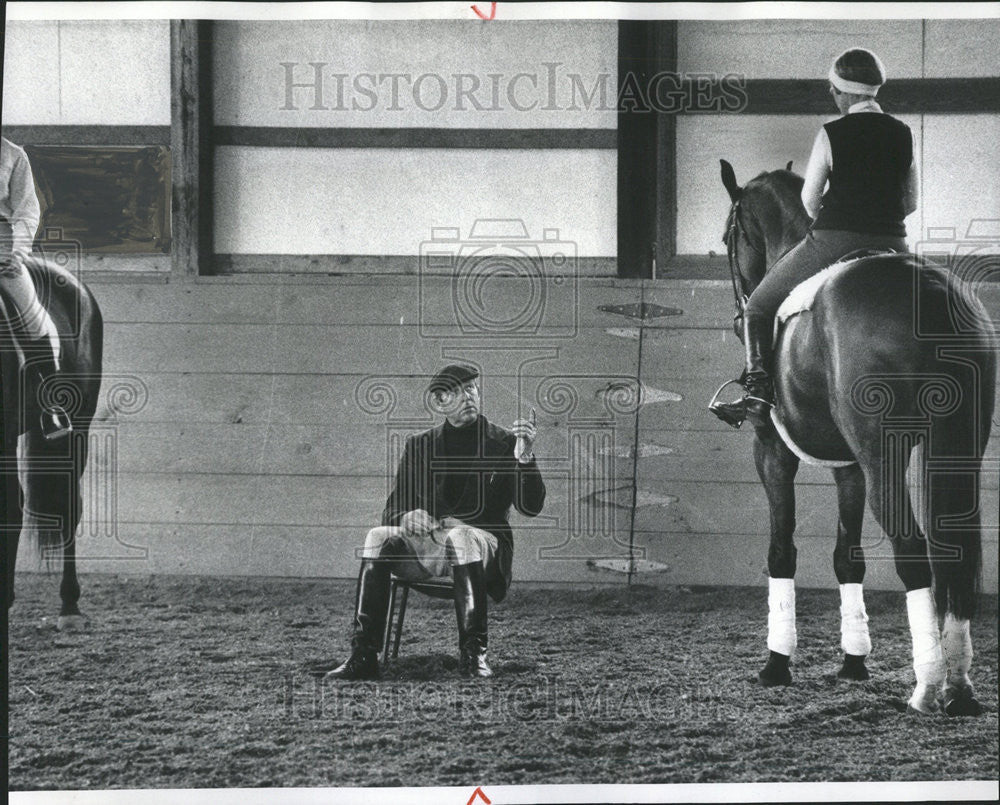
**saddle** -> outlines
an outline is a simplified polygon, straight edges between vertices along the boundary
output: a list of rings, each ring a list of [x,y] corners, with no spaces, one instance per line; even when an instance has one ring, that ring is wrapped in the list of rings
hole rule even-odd
[[[860,259],[898,253],[890,249],[865,248],[849,252],[828,267],[797,285],[790,293],[779,308],[775,316],[774,339],[776,340],[781,326],[793,316],[805,311],[811,310],[817,292],[832,276],[848,270],[853,263]]]

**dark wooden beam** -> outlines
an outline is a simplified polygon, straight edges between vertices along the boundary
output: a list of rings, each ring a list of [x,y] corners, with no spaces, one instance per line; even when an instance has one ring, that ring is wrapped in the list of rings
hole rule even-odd
[[[212,22],[208,20],[173,20],[170,27],[171,50],[171,121],[172,185],[172,244],[173,268],[175,277],[211,273],[212,240],[213,148],[211,140],[213,115],[211,46]]]
[[[917,78],[889,80],[879,92],[878,100],[891,114],[984,113],[1000,111],[1000,77],[981,78]],[[746,114],[813,114],[836,115],[836,110],[828,91],[829,83],[824,79],[752,79],[745,82],[746,105],[737,111]]]
[[[21,145],[110,146],[147,146],[154,145],[169,146],[171,141],[171,126],[109,125],[4,125],[3,136]]]
[[[415,275],[428,273],[420,255],[366,255],[332,254],[299,255],[289,254],[216,254],[214,260],[217,275],[277,273],[284,275],[299,274],[330,275],[355,274],[397,275]],[[574,263],[577,276],[610,277],[615,276],[616,258],[610,257],[578,257]],[[527,258],[527,262],[533,264],[540,272],[545,270],[540,260]],[[440,276],[450,276],[450,269],[440,269]]]
[[[350,148],[400,149],[415,148],[489,149],[615,149],[617,141],[615,129],[454,129],[432,128],[311,128],[221,126],[214,128],[213,139],[214,145],[241,146]]]
[[[652,111],[645,94],[651,78],[659,74],[675,74],[677,66],[677,21],[643,21],[621,20],[618,29],[618,240],[618,274],[623,277],[653,277],[655,263],[670,257],[674,252],[676,220],[674,211],[676,194],[675,156],[676,146],[676,114]]]

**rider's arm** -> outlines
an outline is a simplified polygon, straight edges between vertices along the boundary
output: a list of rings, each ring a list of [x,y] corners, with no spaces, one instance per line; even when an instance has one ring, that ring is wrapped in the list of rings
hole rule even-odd
[[[809,216],[814,219],[818,216],[826,183],[832,168],[832,153],[828,136],[825,129],[821,128],[814,142],[813,148],[806,168],[803,188],[801,194],[802,201]]]
[[[26,156],[22,153],[15,156],[9,183],[9,200],[11,208],[11,225],[13,232],[13,247],[15,251],[31,252],[33,241],[40,221],[40,209],[36,194],[30,165]]]
[[[904,215],[907,216],[914,212],[918,207],[919,193],[919,176],[917,162],[917,156],[915,148],[912,149],[913,155],[908,173],[904,183],[903,200],[903,205]]]

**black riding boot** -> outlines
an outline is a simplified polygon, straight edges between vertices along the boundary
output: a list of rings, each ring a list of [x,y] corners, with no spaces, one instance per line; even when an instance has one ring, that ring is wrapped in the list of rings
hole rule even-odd
[[[41,338],[24,341],[25,365],[29,373],[34,376],[36,389],[42,390],[47,381],[60,371],[51,342],[47,335]],[[69,435],[72,431],[71,421],[65,409],[54,403],[47,404],[43,393],[40,423],[44,438],[51,441]]]
[[[770,411],[774,404],[773,381],[767,368],[771,363],[773,328],[773,319],[765,316],[745,315],[744,320],[744,342],[746,350],[746,368],[744,382],[745,393],[743,397],[730,403],[716,403],[710,408],[720,419],[738,429],[748,417],[754,425],[763,426],[769,422]]]
[[[452,567],[455,591],[455,603],[458,625],[460,649],[460,671],[462,675],[485,678],[494,675],[486,660],[487,642],[487,604],[485,574],[481,561]]]
[[[370,680],[378,677],[378,654],[383,638],[388,606],[390,583],[389,567],[384,560],[364,559],[361,565],[357,589],[351,656],[340,666],[326,674],[326,678],[346,680]]]

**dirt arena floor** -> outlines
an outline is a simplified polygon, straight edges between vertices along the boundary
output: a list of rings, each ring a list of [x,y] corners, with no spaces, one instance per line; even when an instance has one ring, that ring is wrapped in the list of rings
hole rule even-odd
[[[83,575],[83,607],[90,619],[89,631],[71,634],[55,631],[58,576],[21,574],[10,622],[10,783],[12,790],[92,788],[493,785],[505,784],[998,779],[997,598],[989,596],[972,631],[976,654],[972,676],[987,713],[978,718],[914,717],[904,711],[913,680],[903,594],[867,594],[874,649],[869,683],[839,682],[839,600],[835,591],[799,590],[799,649],[789,689],[761,689],[754,677],[766,654],[766,588],[514,588],[506,602],[491,609],[491,661],[497,677],[477,684],[458,677],[452,604],[413,594],[398,662],[379,683],[322,684],[316,674],[344,658],[354,583],[337,581]]]

